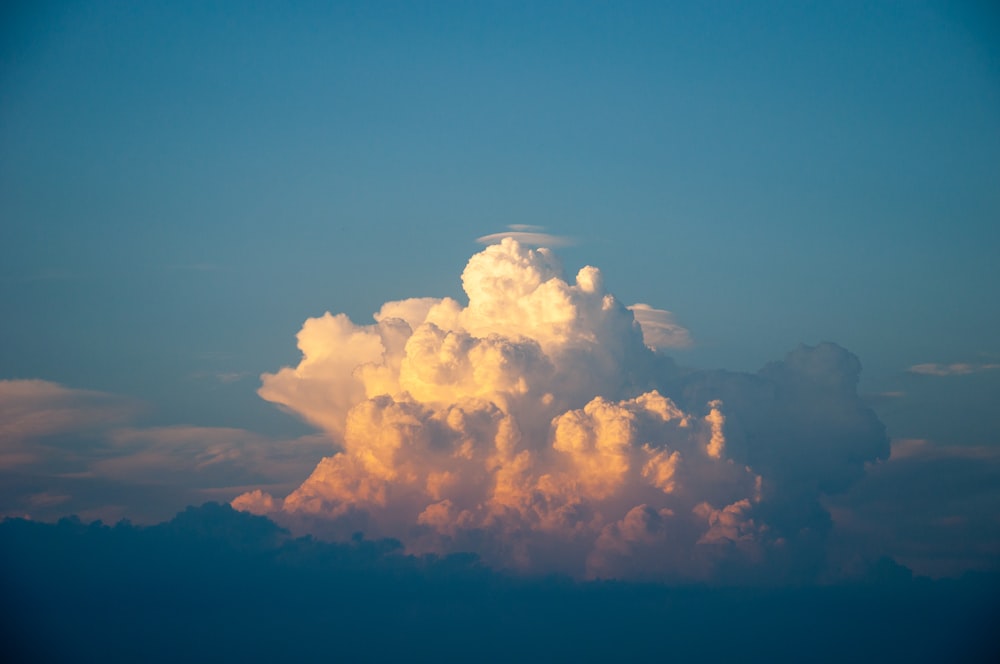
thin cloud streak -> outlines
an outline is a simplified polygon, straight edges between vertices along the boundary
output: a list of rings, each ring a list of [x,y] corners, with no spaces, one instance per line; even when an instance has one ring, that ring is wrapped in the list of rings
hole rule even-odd
[[[535,247],[566,247],[576,244],[575,240],[569,237],[536,232],[514,231],[508,231],[481,236],[476,239],[476,243],[489,245],[498,243],[506,238],[510,238],[523,245]]]
[[[481,244],[490,245],[500,243],[506,238],[510,238],[522,245],[534,247],[545,247],[554,248],[570,246],[576,243],[574,239],[569,237],[545,233],[545,227],[525,224],[512,224],[507,226],[508,231],[480,236],[476,241]]]
[[[1000,363],[953,363],[949,364],[933,363],[924,363],[911,366],[908,370],[910,373],[943,377],[944,376],[966,375],[996,370],[1000,370]]]
[[[922,439],[901,439],[892,441],[889,463],[905,459],[921,459],[925,460],[942,459],[1000,460],[1000,447],[996,446],[972,445],[937,445],[928,440]]]

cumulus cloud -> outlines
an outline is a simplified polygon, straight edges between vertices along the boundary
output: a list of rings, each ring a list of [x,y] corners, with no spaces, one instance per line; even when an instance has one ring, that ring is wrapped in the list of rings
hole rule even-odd
[[[523,245],[535,247],[560,247],[569,246],[575,243],[572,238],[546,233],[544,227],[524,224],[507,225],[508,231],[490,234],[479,237],[476,241],[481,244],[493,244],[502,242],[505,238],[509,238]]]
[[[259,394],[326,431],[342,451],[324,458],[300,486],[284,498],[259,489],[243,494],[232,505],[317,532],[346,536],[360,527],[372,536],[399,538],[411,552],[474,550],[491,564],[534,571],[555,570],[580,576],[709,579],[755,566],[784,571],[789,556],[812,550],[829,520],[818,499],[823,492],[841,491],[863,472],[864,463],[889,454],[883,427],[855,392],[861,363],[833,343],[801,348],[755,375],[720,372],[683,372],[649,348],[688,337],[665,312],[642,304],[628,309],[604,288],[601,271],[588,265],[568,280],[554,254],[507,237],[471,257],[461,277],[468,304],[448,298],[423,298],[385,303],[370,324],[357,324],[341,313],[308,319],[298,334],[301,363],[263,376]]]
[[[1000,364],[996,363],[953,363],[949,364],[929,363],[912,365],[908,370],[911,373],[938,376],[967,375],[1000,369]]]

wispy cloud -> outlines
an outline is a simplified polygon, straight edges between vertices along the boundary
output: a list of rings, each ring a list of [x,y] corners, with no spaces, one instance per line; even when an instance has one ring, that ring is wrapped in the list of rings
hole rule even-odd
[[[124,422],[135,415],[139,409],[139,404],[132,400],[101,392],[69,388],[45,380],[1,380],[0,385],[0,468],[21,466],[43,460],[52,454],[57,446],[52,439],[56,436],[91,434]]]
[[[190,374],[191,379],[209,380],[224,384],[231,384],[252,376],[251,372],[242,371],[218,371],[214,372],[208,371],[200,371]]]
[[[108,439],[118,454],[113,458],[96,461],[92,466],[95,471],[105,475],[135,479],[145,475],[151,477],[172,471],[179,474],[215,472],[226,487],[249,481],[255,476],[267,476],[269,481],[292,482],[308,474],[318,457],[332,449],[330,439],[322,434],[312,434],[294,439],[274,439],[239,428],[176,425],[164,427],[142,427],[118,429],[108,432]],[[209,484],[219,486],[218,481]]]
[[[870,406],[877,406],[890,404],[906,398],[907,394],[903,391],[893,390],[874,393],[869,393],[862,395],[862,399]]]
[[[496,244],[507,238],[512,238],[521,244],[529,246],[554,248],[569,246],[575,244],[575,240],[567,236],[556,235],[543,232],[546,227],[521,224],[508,225],[508,231],[481,236],[476,241],[481,244]]]
[[[642,331],[645,344],[653,349],[676,348],[686,348],[691,346],[693,342],[688,330],[676,322],[674,315],[671,311],[654,308],[647,304],[637,303],[627,307],[633,314]]]
[[[990,371],[1000,369],[1000,363],[953,363],[949,364],[933,363],[924,363],[911,366],[908,370],[911,373],[924,375],[943,376],[965,375]]]
[[[1000,447],[996,446],[970,445],[937,445],[926,439],[899,439],[892,441],[889,462],[907,459],[955,459],[986,460],[990,459],[1000,461]]]
[[[249,486],[273,485],[276,491],[290,491],[307,475],[323,455],[333,451],[332,441],[323,434],[312,434],[291,439],[273,438],[238,428],[185,426],[145,427],[134,424],[144,408],[138,402],[118,395],[72,388],[44,380],[0,380],[0,513],[28,514],[40,519],[74,512],[104,518],[123,516],[142,519],[143,514],[169,513],[185,504],[210,497],[228,500]]]

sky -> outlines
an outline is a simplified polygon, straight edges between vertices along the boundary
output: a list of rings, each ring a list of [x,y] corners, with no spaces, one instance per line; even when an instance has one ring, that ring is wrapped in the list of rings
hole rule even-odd
[[[357,531],[394,541],[412,555],[475,554],[492,569],[589,579],[798,584],[861,578],[882,564],[936,580],[998,570],[1000,533],[1000,14],[986,2],[352,3],[107,2],[11,3],[0,16],[0,515],[52,522],[66,516],[153,525],[209,500],[266,516],[292,533],[343,541]]]

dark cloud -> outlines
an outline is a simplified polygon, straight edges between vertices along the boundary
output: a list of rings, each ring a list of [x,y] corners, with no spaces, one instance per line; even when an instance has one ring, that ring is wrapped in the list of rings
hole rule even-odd
[[[889,457],[889,440],[884,426],[856,391],[862,366],[855,355],[833,343],[826,342],[815,346],[800,345],[782,361],[771,362],[754,375],[721,371],[692,373],[682,379],[680,387],[685,402],[694,405],[708,399],[721,399],[726,407],[728,430],[732,432],[731,449],[736,461],[746,462],[783,489],[791,487],[800,492],[831,493],[841,492],[864,474],[865,463]]]
[[[809,579],[824,572],[826,539],[831,525],[829,513],[820,500],[825,495],[841,493],[864,475],[867,464],[889,456],[889,440],[882,422],[856,391],[862,366],[855,355],[835,344],[827,342],[812,346],[803,345],[789,353],[784,360],[769,363],[755,374],[723,371],[693,371],[664,381],[661,388],[689,409],[713,400],[721,400],[726,414],[727,451],[735,462],[746,464],[763,477],[761,502],[754,510],[783,544],[773,550],[773,574]]]
[[[831,553],[848,565],[859,556],[870,558],[890,555],[922,574],[934,576],[956,576],[967,570],[1000,571],[1000,448],[993,446],[938,446],[923,439],[894,441],[892,454],[888,460],[870,466],[864,478],[844,494],[827,498],[825,502],[834,515],[835,535],[831,543]]]
[[[889,559],[878,560],[858,583],[808,588],[737,589],[573,581],[558,577],[512,578],[483,568],[474,556],[418,557],[402,555],[398,541],[357,538],[340,544],[293,537],[266,518],[237,512],[219,504],[205,504],[156,526],[86,524],[73,518],[50,524],[8,519],[0,524],[4,649],[11,661],[292,661],[305,658],[322,661],[634,661],[639,659],[697,661],[993,661],[1000,645],[992,625],[997,609],[997,577],[979,576],[949,583],[917,579]]]

